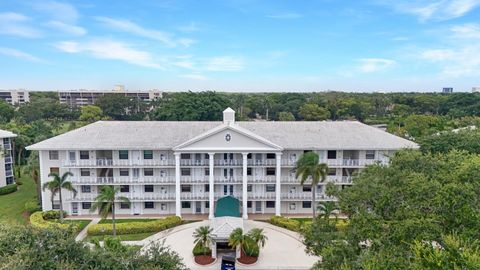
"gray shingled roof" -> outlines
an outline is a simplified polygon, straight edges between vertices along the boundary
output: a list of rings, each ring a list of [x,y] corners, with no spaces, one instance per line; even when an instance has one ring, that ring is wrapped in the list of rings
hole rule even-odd
[[[3,130],[0,129],[0,138],[5,138],[16,137],[17,135],[9,131]]]
[[[223,124],[220,122],[193,122],[185,121],[181,122],[161,121],[100,121],[26,147],[30,150],[81,150],[149,149],[170,149],[209,130]],[[373,127],[354,121],[320,121],[318,122],[235,122],[240,126],[286,149],[341,149],[354,150],[416,148],[417,144]]]

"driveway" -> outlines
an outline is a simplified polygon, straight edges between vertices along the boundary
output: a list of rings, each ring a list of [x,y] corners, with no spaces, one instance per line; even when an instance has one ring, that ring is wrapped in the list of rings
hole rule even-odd
[[[300,240],[300,234],[281,228],[277,227],[265,222],[246,220],[244,223],[244,228],[246,232],[253,228],[262,228],[268,238],[265,247],[261,249],[259,259],[254,265],[246,266],[237,264],[237,269],[273,269],[277,270],[282,269],[310,269],[319,258],[314,256],[307,255],[305,252],[305,247]],[[140,244],[146,246],[153,241],[161,241],[165,240],[165,244],[171,247],[171,249],[179,253],[184,259],[185,264],[191,269],[205,270],[216,269],[220,269],[220,257],[213,265],[207,266],[201,266],[196,264],[192,255],[193,243],[194,240],[192,234],[197,227],[208,225],[210,221],[206,220],[176,227],[168,231],[161,232],[141,241],[138,241],[134,244]]]

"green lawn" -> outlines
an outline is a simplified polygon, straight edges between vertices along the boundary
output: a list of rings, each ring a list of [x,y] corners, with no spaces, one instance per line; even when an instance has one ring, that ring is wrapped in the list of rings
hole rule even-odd
[[[78,232],[79,232],[85,228],[91,221],[92,220],[64,220],[63,224],[74,224],[78,226]]]
[[[118,219],[118,218],[115,220],[118,225],[118,223],[135,222],[149,222],[159,220],[157,219]],[[103,219],[98,223],[101,224],[110,224],[112,223],[112,219]]]
[[[117,235],[118,238],[122,241],[135,241],[142,240],[148,237],[157,233],[158,232],[151,232],[149,233],[145,233],[131,234]],[[84,240],[91,242],[90,241],[95,239],[96,240],[103,241],[103,240],[105,236],[86,236],[88,237]]]
[[[34,182],[31,178],[25,175],[19,180],[24,184],[19,186],[17,191],[13,193],[5,195],[0,195],[0,222],[8,223],[21,224],[27,224],[27,221],[22,214],[24,211],[24,206],[26,202],[36,197],[36,187]]]

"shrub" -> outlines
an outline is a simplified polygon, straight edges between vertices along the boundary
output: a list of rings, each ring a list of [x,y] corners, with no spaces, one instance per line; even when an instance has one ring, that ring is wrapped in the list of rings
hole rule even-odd
[[[201,243],[197,243],[194,247],[193,251],[193,255],[195,256],[204,255],[211,255],[211,249],[208,247],[203,246]]]
[[[301,230],[301,225],[300,221],[286,218],[284,217],[279,216],[275,216],[270,219],[270,223],[277,226],[288,229],[288,230],[297,231],[297,232]]]
[[[58,210],[49,210],[42,213],[43,219],[48,220],[59,219],[60,217],[60,211]],[[63,216],[65,217],[67,215],[66,211],[63,211]]]
[[[71,229],[76,230],[78,229],[77,225],[70,224],[66,224],[58,223],[50,221],[44,219],[44,216],[45,212],[36,212],[31,215],[30,216],[30,223],[33,227],[43,229],[54,227],[56,227],[62,229]]]
[[[18,186],[23,185],[23,182],[19,180],[15,181],[15,182]]]
[[[17,191],[17,187],[18,187],[16,183],[8,185],[7,185],[3,187],[0,188],[0,195],[3,195],[12,193],[16,191]]]
[[[33,199],[26,202],[24,206],[25,210],[26,211],[31,214],[42,210],[42,209],[37,200]]]
[[[259,251],[260,249],[257,243],[256,243],[249,237],[247,237],[245,241],[245,243],[243,247],[244,249],[245,254],[252,257],[258,257],[259,255]]]
[[[143,233],[156,232],[171,228],[181,224],[181,218],[176,216],[172,216],[162,219],[153,221],[145,222],[130,222],[120,223],[116,224],[116,228],[117,234],[134,234]],[[109,235],[113,234],[113,224],[97,224],[91,225],[88,229],[88,234],[92,236],[97,235]]]
[[[348,220],[344,219],[339,219],[336,224],[336,229],[339,231],[345,231],[345,230],[349,223]]]

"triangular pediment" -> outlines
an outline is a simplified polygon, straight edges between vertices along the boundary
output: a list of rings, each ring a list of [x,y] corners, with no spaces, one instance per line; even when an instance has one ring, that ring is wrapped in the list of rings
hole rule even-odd
[[[174,151],[191,152],[225,151],[237,152],[246,151],[272,151],[274,152],[283,150],[283,148],[252,132],[246,129],[233,124],[223,124],[183,143],[173,148]]]

